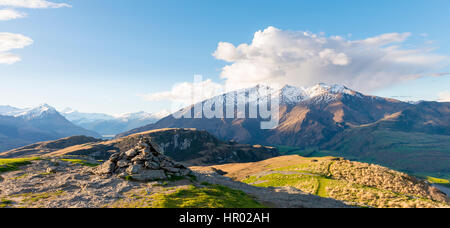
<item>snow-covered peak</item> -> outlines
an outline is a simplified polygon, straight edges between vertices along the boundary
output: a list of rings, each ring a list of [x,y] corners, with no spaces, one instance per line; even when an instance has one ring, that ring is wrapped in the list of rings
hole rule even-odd
[[[338,96],[343,94],[361,97],[363,95],[342,85],[334,84],[330,85],[321,83],[310,87],[297,87],[289,85],[286,85],[280,89],[275,89],[265,85],[260,84],[250,88],[233,91],[208,99],[203,102],[219,98],[230,99],[228,98],[233,98],[235,104],[239,104],[243,102],[242,97],[246,97],[246,103],[255,103],[259,100],[266,100],[268,95],[271,95],[272,99],[280,99],[281,104],[295,105],[301,102],[328,102],[338,98]]]
[[[305,93],[303,88],[293,87],[295,86],[286,85],[278,91],[275,95],[280,97],[282,103],[287,104],[295,104],[305,100]]]
[[[47,104],[42,104],[37,107],[26,109],[16,113],[12,116],[17,117],[21,117],[29,120],[32,119],[36,119],[41,118],[47,115],[56,114],[58,113],[55,108]]]
[[[333,100],[337,98],[341,94],[345,94],[355,96],[361,96],[363,95],[346,87],[342,85],[336,84],[332,85],[322,83],[309,87],[298,87],[287,85],[280,89],[276,95],[279,95],[282,103],[285,104],[297,104],[304,101],[325,102]]]
[[[351,90],[346,87],[342,85],[335,84],[331,85],[321,83],[314,86],[306,88],[304,90],[307,95],[312,98],[318,96],[325,94],[344,94],[355,95],[356,93],[355,91]]]
[[[149,119],[153,119],[156,117],[153,114],[142,111],[134,113],[128,113],[117,117],[117,118],[125,121],[134,120],[142,120]]]

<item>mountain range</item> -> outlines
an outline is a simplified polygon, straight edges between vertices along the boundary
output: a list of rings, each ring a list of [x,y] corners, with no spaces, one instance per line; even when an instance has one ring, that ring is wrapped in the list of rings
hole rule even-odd
[[[130,113],[118,116],[114,116],[106,114],[94,113],[83,113],[70,109],[66,109],[60,112],[64,116],[70,121],[75,124],[89,130],[94,131],[98,133],[103,136],[114,136],[117,134],[139,127],[156,122],[163,117],[170,113],[163,112],[155,114],[152,114],[144,112]]]
[[[155,123],[120,134],[119,137],[150,130],[165,128],[195,128],[208,131],[222,140],[233,140],[241,143],[258,144],[274,146],[283,146],[291,151],[311,151],[321,152],[325,151],[331,154],[382,164],[400,170],[417,173],[439,173],[450,174],[450,107],[450,103],[428,102],[424,101],[415,103],[403,102],[398,100],[366,95],[341,85],[333,85],[320,84],[307,88],[300,88],[292,86],[286,86],[280,89],[267,88],[271,93],[280,97],[280,121],[277,128],[269,130],[262,130],[259,123],[265,119],[236,118],[176,118],[172,115],[166,117]],[[261,85],[253,88],[231,92],[200,102],[204,105],[218,99],[222,99],[226,101],[227,97],[245,96],[249,98],[245,105],[247,107],[258,106],[252,98],[265,96],[259,93]],[[194,112],[195,104],[179,112]]]
[[[100,137],[100,135],[95,132],[87,130],[74,124],[69,121],[51,106],[44,104],[34,108],[24,109],[15,108],[10,106],[0,106],[0,151],[3,151],[23,146],[37,142],[53,140],[70,136],[83,135],[95,137]]]

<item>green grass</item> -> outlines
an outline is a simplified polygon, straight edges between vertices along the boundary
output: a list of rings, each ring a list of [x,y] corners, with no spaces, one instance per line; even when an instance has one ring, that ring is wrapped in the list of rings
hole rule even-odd
[[[264,206],[253,199],[242,191],[235,190],[219,185],[212,185],[202,188],[191,186],[187,189],[181,189],[169,194],[157,194],[152,197],[154,200],[153,207],[160,208],[264,208]]]
[[[445,186],[450,187],[450,180],[446,179],[442,179],[428,176],[427,178],[428,182],[435,184],[441,185]]]
[[[333,186],[341,182],[327,178],[321,177],[322,178],[318,178],[319,184],[319,186],[317,190],[316,195],[323,197],[329,197],[329,196],[326,189],[327,189],[327,187]]]
[[[242,181],[242,182],[253,185],[259,187],[282,187],[289,186],[297,188],[305,192],[323,197],[328,197],[326,188],[340,184],[343,181],[334,180],[327,177],[313,174],[310,175],[306,174],[279,174],[270,174],[265,176],[259,177],[252,176]]]
[[[51,198],[60,196],[66,193],[62,191],[56,191],[58,192],[54,192],[36,193],[27,193],[23,194],[15,195],[15,197],[21,197],[23,198],[22,202],[25,203],[36,203],[42,200],[46,200]]]
[[[0,208],[4,208],[9,206],[14,203],[13,201],[5,199],[0,199]]]
[[[61,159],[62,161],[69,162],[73,164],[81,165],[91,167],[95,167],[99,165],[100,164],[89,163],[85,160],[79,159]]]
[[[228,188],[223,186],[203,183],[203,187],[190,185],[181,187],[164,187],[164,191],[155,193],[150,192],[146,189],[137,189],[124,194],[125,197],[111,204],[105,206],[105,207],[116,208],[265,208],[265,206],[255,201],[252,197],[241,191]]]
[[[17,158],[15,159],[0,159],[0,173],[18,170],[20,166],[28,165],[32,163],[31,162],[35,160],[39,160],[41,158]]]

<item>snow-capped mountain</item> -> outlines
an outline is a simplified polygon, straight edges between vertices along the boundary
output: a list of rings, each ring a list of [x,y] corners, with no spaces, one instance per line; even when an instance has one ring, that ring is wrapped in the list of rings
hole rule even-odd
[[[287,104],[294,105],[303,102],[331,102],[336,99],[340,96],[345,95],[359,97],[363,97],[364,95],[356,91],[350,89],[345,86],[336,84],[330,85],[322,83],[309,87],[298,87],[287,85],[282,88],[274,93],[274,97],[279,97],[281,101],[280,104]]]
[[[359,125],[372,123],[382,119],[386,116],[402,110],[411,104],[389,99],[365,95],[342,85],[319,84],[309,87],[297,87],[287,85],[281,88],[277,89],[262,85],[258,85],[251,88],[229,92],[195,104],[181,110],[173,115],[166,117],[155,123],[120,134],[118,137],[150,130],[164,128],[194,128],[207,130],[222,139],[233,140],[240,142],[270,145],[280,145],[303,146],[316,145],[345,129],[347,125]],[[270,94],[273,102],[278,102],[280,109],[280,119],[278,127],[272,130],[262,130],[260,125],[263,120],[259,115],[258,118],[250,117],[250,107],[255,108],[259,101],[267,99]],[[232,99],[235,105],[240,105],[245,102],[245,119],[236,115],[232,118],[208,118],[196,107],[200,104],[210,104],[216,101],[223,101],[226,106],[233,104]],[[235,108],[235,114],[244,114],[239,112]]]
[[[48,115],[52,115],[58,113],[55,108],[47,104],[42,104],[38,106],[30,108],[23,108],[23,109],[10,106],[0,106],[0,115],[7,116],[12,116],[17,118],[21,118],[29,120],[35,119],[44,118]]]
[[[56,109],[46,104],[42,104],[37,107],[26,109],[15,111],[10,113],[11,115],[17,118],[22,118],[28,120],[38,119],[42,119],[52,115],[59,115],[59,114],[56,110]]]
[[[44,104],[36,107],[24,109],[9,107],[4,109],[5,112],[0,115],[0,151],[14,148],[37,142],[43,141],[54,140],[66,137],[82,135],[96,137],[102,137],[95,132],[87,130],[81,127],[75,125],[62,116],[56,109],[46,104]]]
[[[298,87],[287,85],[280,89],[276,89],[265,85],[257,85],[253,87],[229,92],[203,101],[200,103],[208,103],[217,100],[228,102],[227,100],[233,100],[235,105],[244,103],[248,104],[255,105],[260,101],[266,101],[269,95],[273,101],[279,102],[280,105],[295,105],[304,102],[310,102],[321,103],[331,102],[339,97],[343,95],[359,97],[359,98],[364,97],[364,95],[356,91],[350,89],[345,86],[336,84],[332,85],[322,83],[309,87]],[[180,110],[183,114],[185,110]]]
[[[157,121],[162,118],[165,113],[153,114],[141,111],[142,112],[130,113],[115,116],[106,114],[96,113],[83,113],[67,108],[62,111],[62,115],[75,124],[84,128],[97,132],[105,137],[111,137],[119,133],[130,130],[137,127],[144,126],[148,124],[153,123]],[[164,115],[167,116],[168,114]]]

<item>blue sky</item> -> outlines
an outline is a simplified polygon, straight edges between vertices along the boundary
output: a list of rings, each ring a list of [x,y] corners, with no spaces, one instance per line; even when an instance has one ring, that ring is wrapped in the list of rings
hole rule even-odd
[[[146,100],[142,95],[170,91],[174,84],[193,80],[193,74],[200,74],[218,84],[226,83],[231,78],[221,77],[223,66],[234,64],[213,56],[220,42],[228,42],[236,46],[252,42],[255,32],[264,31],[272,25],[281,31],[306,31],[326,37],[340,36],[348,40],[363,40],[389,33],[410,34],[401,43],[402,50],[428,50],[431,57],[450,57],[450,0],[434,0],[339,1],[331,0],[307,1],[229,0],[225,1],[193,0],[135,0],[131,1],[119,0],[56,0],[52,2],[69,4],[73,7],[36,9],[2,5],[0,0],[0,9],[11,9],[27,15],[22,18],[0,21],[0,32],[21,34],[33,40],[31,45],[6,51],[20,57],[21,61],[10,64],[0,64],[0,103],[21,107],[34,106],[45,102],[60,109],[69,107],[85,112],[100,112],[114,114],[141,111],[155,112],[169,108],[166,100]],[[450,91],[450,76],[444,75],[437,77],[426,77],[418,79],[395,81],[374,87],[353,89],[368,91],[372,94],[411,100],[423,99],[434,100]],[[450,72],[448,65],[434,62],[432,67],[421,69],[425,73],[443,73]],[[407,67],[400,70],[396,67],[394,72],[408,71]]]

